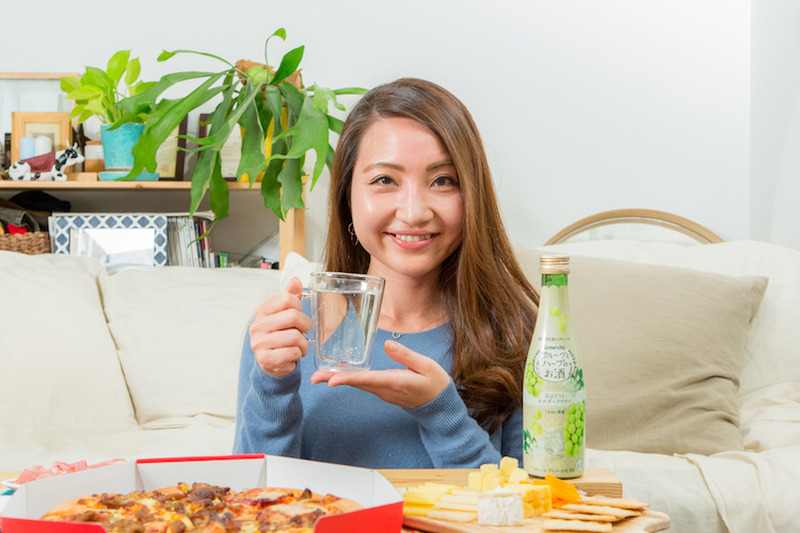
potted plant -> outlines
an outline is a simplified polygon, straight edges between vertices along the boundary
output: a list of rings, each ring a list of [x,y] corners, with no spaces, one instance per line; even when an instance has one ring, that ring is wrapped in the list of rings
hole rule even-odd
[[[76,104],[70,114],[70,119],[76,119],[80,123],[96,116],[101,124],[101,135],[106,169],[120,169],[121,173],[108,170],[106,179],[113,179],[118,176],[125,176],[133,165],[132,149],[144,129],[144,123],[151,109],[150,105],[143,105],[131,113],[124,113],[118,104],[124,99],[137,94],[152,86],[154,82],[144,82],[140,80],[140,62],[138,58],[130,58],[131,50],[122,50],[113,54],[107,64],[105,71],[100,68],[87,66],[84,73],[79,77],[74,75],[62,77],[60,82],[61,88],[66,94],[66,98],[74,100]],[[157,179],[157,175],[142,174],[135,179]],[[125,120],[121,120],[124,114]]]
[[[268,43],[273,36],[286,40],[286,31],[280,28],[266,39],[264,47],[264,63],[245,61],[233,63],[213,54],[188,50],[164,51],[157,60],[166,61],[178,54],[197,54],[218,60],[225,64],[225,68],[217,72],[179,72],[166,74],[152,86],[120,102],[124,115],[117,120],[117,125],[133,117],[143,108],[151,107],[152,111],[138,142],[133,149],[134,161],[131,176],[143,170],[155,171],[157,149],[187,114],[215,98],[220,100],[209,117],[209,135],[203,138],[185,137],[197,145],[198,159],[192,178],[190,210],[193,214],[208,191],[211,209],[218,221],[228,215],[228,186],[221,172],[220,150],[236,127],[242,130],[242,146],[237,178],[249,180],[251,187],[261,175],[260,191],[266,208],[272,210],[283,220],[289,209],[303,207],[303,166],[306,154],[313,149],[316,154],[316,162],[310,176],[312,189],[326,164],[332,165],[334,151],[329,142],[329,131],[339,133],[344,122],[328,113],[330,104],[343,111],[344,107],[337,100],[337,95],[365,93],[366,89],[352,88],[333,90],[314,84],[309,87],[303,86],[299,67],[304,51],[303,45],[284,54],[275,70],[267,58]],[[163,91],[188,80],[200,83],[184,97],[173,99],[162,98]]]

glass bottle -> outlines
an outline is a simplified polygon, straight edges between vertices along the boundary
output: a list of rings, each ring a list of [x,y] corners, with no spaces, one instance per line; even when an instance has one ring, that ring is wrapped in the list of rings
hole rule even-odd
[[[523,461],[525,470],[533,476],[543,477],[547,474],[566,479],[579,477],[583,474],[585,449],[585,395],[582,364],[572,327],[568,296],[569,257],[544,255],[539,259],[542,282],[538,315],[526,364],[523,391]]]

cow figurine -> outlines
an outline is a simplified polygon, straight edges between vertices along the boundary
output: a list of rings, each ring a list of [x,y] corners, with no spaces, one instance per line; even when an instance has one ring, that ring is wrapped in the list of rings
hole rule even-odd
[[[11,179],[28,181],[32,180],[53,181],[65,181],[67,177],[63,170],[64,168],[84,161],[84,156],[77,150],[77,143],[73,147],[69,147],[63,150],[51,152],[23,160],[18,161],[10,166],[8,173]]]

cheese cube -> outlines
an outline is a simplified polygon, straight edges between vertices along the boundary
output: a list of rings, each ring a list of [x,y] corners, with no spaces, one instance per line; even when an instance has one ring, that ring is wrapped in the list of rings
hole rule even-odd
[[[478,523],[482,525],[499,526],[517,526],[523,524],[524,516],[522,496],[519,492],[513,490],[501,489],[495,489],[480,496],[477,507],[478,511]]]
[[[481,492],[488,492],[493,490],[497,488],[501,485],[502,479],[499,474],[495,475],[490,475],[483,477],[481,485]]]
[[[480,471],[484,476],[499,473],[499,468],[497,464],[491,463],[487,463],[480,465]]]
[[[525,517],[538,516],[551,510],[551,490],[549,485],[535,485],[527,483],[512,484],[508,483],[503,485],[504,489],[516,491],[521,495],[525,511]]]
[[[480,471],[476,471],[468,473],[468,486],[469,490],[477,492],[481,492],[482,482],[482,475]]]
[[[521,468],[515,468],[511,473],[508,478],[508,483],[513,483],[528,482],[529,478],[528,472]]]
[[[499,469],[502,476],[508,480],[513,471],[518,468],[519,464],[518,460],[513,457],[504,456],[501,460],[499,464]]]

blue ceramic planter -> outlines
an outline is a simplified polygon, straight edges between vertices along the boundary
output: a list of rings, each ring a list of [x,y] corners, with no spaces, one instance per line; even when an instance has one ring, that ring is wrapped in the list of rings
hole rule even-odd
[[[99,175],[100,180],[114,180],[128,174],[133,165],[133,159],[132,150],[144,130],[144,123],[127,123],[113,130],[107,125],[101,126],[101,140],[103,148],[104,162],[106,170]],[[158,173],[143,172],[133,180],[142,181],[154,181],[159,179]]]

